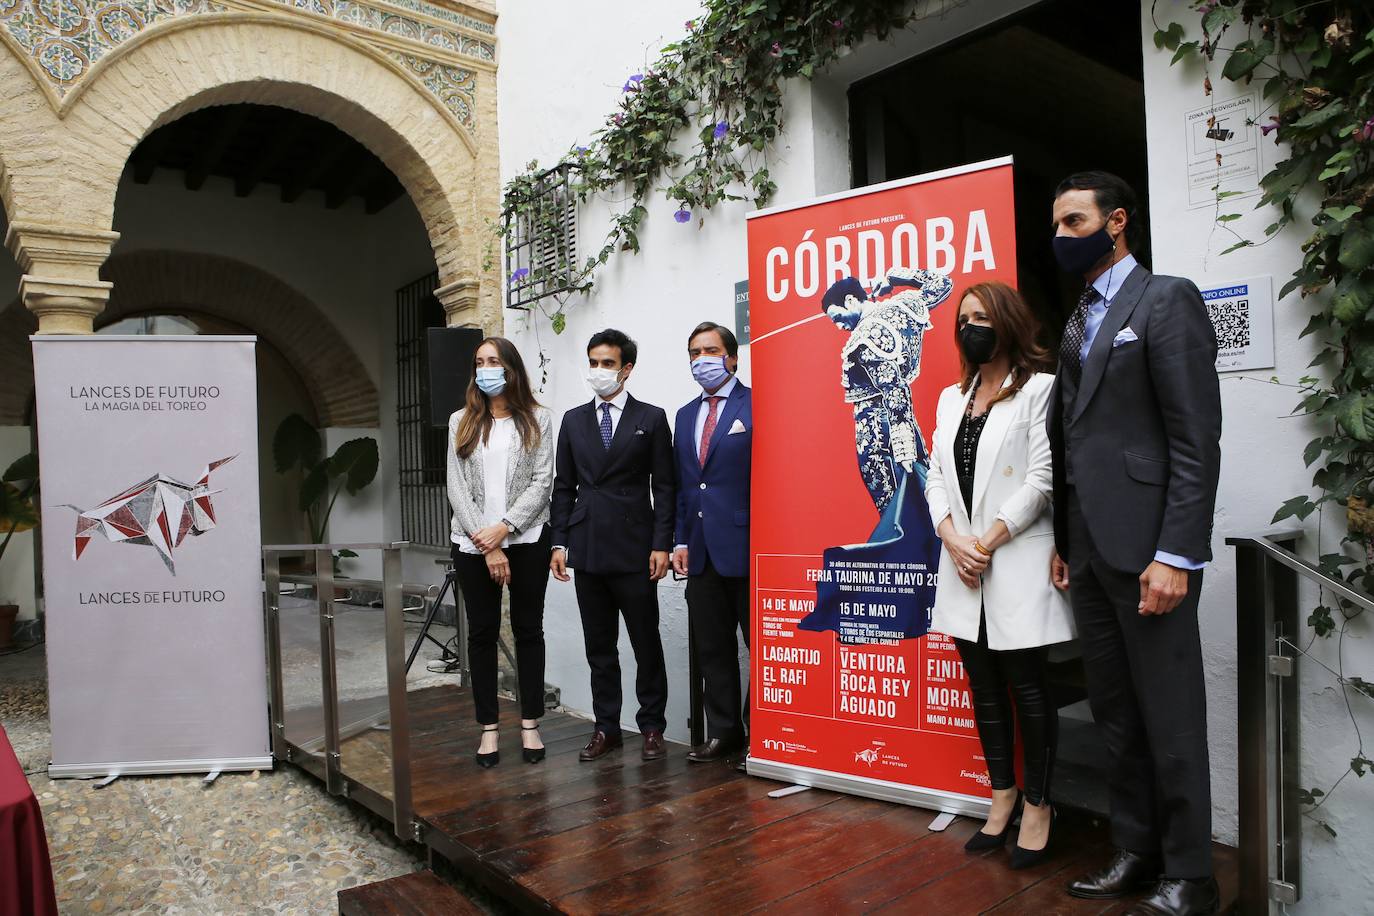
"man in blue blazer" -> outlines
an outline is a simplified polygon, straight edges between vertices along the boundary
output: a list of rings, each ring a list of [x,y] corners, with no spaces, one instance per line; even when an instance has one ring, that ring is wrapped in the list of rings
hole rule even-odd
[[[703,392],[677,412],[673,444],[678,474],[677,524],[673,565],[676,572],[689,578],[686,589],[690,626],[705,683],[706,743],[688,752],[689,762],[706,762],[726,758],[744,748],[748,718],[747,697],[741,697],[736,628],[749,643],[749,521],[752,425],[751,390],[737,380],[738,344],[732,331],[710,321],[698,325],[689,336],[688,353],[694,378]]]

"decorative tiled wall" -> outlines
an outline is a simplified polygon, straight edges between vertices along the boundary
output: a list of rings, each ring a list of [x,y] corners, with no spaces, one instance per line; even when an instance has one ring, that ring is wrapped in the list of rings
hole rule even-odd
[[[248,4],[210,0],[0,0],[0,24],[35,64],[60,99],[80,83],[95,62],[149,26],[168,18],[245,8]],[[270,0],[287,8],[334,19],[386,37],[391,45],[398,39],[416,46],[413,53],[401,53],[387,46],[382,49],[428,87],[464,127],[475,134],[477,127],[474,114],[477,72],[426,55],[424,45],[487,63],[495,62],[495,42],[438,25],[426,19],[442,20],[469,31],[492,35],[494,26],[461,13],[418,0],[371,0],[367,4],[350,0]],[[407,15],[403,10],[425,17]]]

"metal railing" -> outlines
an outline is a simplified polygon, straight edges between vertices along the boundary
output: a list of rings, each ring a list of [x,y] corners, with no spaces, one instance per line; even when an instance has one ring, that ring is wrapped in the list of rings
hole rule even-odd
[[[324,781],[329,793],[349,797],[392,822],[397,836],[407,841],[420,839],[419,825],[414,816],[411,789],[410,726],[407,707],[406,661],[405,596],[418,597],[424,602],[435,599],[439,586],[402,583],[402,550],[408,546],[405,542],[389,543],[267,545],[263,546],[266,633],[270,690],[272,751],[275,759],[292,761]],[[386,695],[386,714],[391,770],[391,798],[361,782],[348,777],[342,766],[339,692],[335,640],[336,589],[363,589],[380,592],[383,618]],[[321,700],[323,723],[322,755],[292,740],[287,730],[281,623],[283,584],[306,584],[313,589],[318,617]],[[382,552],[382,580],[378,581],[336,576],[333,565],[335,552],[342,550]],[[305,555],[313,558],[313,571],[284,574],[280,565],[283,556]]]
[[[1301,897],[1301,859],[1299,661],[1295,645],[1299,633],[1298,580],[1306,580],[1361,608],[1374,612],[1374,599],[1325,573],[1293,552],[1300,531],[1286,530],[1252,536],[1227,538],[1226,543],[1236,549],[1237,613],[1239,832],[1240,881],[1238,911],[1244,913],[1276,912],[1278,905],[1296,903]]]

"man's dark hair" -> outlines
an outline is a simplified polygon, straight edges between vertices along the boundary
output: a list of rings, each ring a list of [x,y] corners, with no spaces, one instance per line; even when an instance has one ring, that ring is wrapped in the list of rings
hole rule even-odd
[[[1117,209],[1123,209],[1127,216],[1126,232],[1128,248],[1133,252],[1137,249],[1144,231],[1144,221],[1135,192],[1126,181],[1109,172],[1094,170],[1074,173],[1060,182],[1053,194],[1056,200],[1069,190],[1089,190],[1093,192],[1096,205],[1104,218]]]
[[[700,334],[715,331],[720,337],[729,357],[738,357],[738,343],[734,334],[729,328],[710,321],[705,321],[700,324],[690,333],[688,341],[689,348],[693,339]]]
[[[637,343],[623,332],[615,329],[608,328],[593,335],[588,343],[587,348],[588,354],[593,348],[603,345],[610,345],[618,348],[620,352],[620,360],[622,366],[636,363],[637,353]]]

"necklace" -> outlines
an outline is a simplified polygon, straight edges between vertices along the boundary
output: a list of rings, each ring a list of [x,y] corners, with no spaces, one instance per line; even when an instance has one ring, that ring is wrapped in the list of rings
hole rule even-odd
[[[975,376],[973,388],[968,400],[964,418],[964,434],[961,439],[959,459],[960,465],[960,476],[967,479],[974,477],[974,466],[978,441],[991,409],[975,416],[974,408],[981,377]]]

